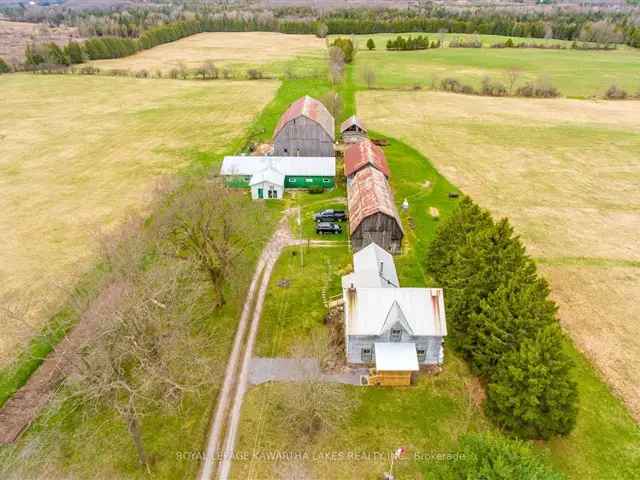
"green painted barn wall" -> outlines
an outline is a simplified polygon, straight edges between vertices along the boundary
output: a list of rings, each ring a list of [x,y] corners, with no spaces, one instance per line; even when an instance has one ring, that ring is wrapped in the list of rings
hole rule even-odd
[[[330,176],[285,176],[285,188],[317,188],[315,187],[333,188],[335,184],[335,178]]]
[[[249,186],[250,176],[245,177],[243,176],[229,176],[225,178],[225,184],[230,187],[235,188],[248,188]]]

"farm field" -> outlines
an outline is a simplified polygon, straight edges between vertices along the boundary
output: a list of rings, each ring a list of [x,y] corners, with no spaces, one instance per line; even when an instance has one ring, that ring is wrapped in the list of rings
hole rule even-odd
[[[436,376],[422,376],[418,384],[408,389],[362,388],[347,386],[336,387],[346,404],[352,406],[335,427],[310,438],[300,439],[301,432],[287,413],[296,394],[309,387],[298,384],[263,384],[250,389],[245,400],[232,478],[271,478],[285,472],[295,478],[378,478],[388,465],[385,457],[401,445],[409,454],[397,466],[400,478],[446,479],[446,462],[437,460],[432,454],[457,452],[459,436],[469,432],[495,431],[482,409],[483,389],[455,351],[447,349],[443,372]],[[575,376],[580,393],[580,409],[576,429],[569,437],[533,444],[538,454],[570,479],[589,478],[610,478],[631,479],[640,466],[639,435],[636,425],[623,405],[608,389],[581,354],[568,344],[567,352],[576,363]],[[267,356],[314,356],[314,345],[331,331],[323,320],[322,292],[335,293],[339,276],[349,271],[348,253],[342,247],[305,249],[306,267],[302,268],[298,249],[286,250],[276,265],[267,295],[255,354]],[[410,207],[402,216],[403,224],[408,225],[411,217],[415,226],[408,229],[403,254],[395,257],[401,284],[407,286],[433,285],[420,269],[427,243],[433,238],[438,223],[425,214],[430,206],[436,206],[445,218],[457,204],[447,194],[457,189],[440,175],[420,153],[399,141],[390,138],[390,144],[385,150],[392,172],[391,181],[397,202],[408,199]],[[619,461],[613,466],[608,455],[617,444]],[[328,275],[327,263],[333,266],[334,274]],[[274,452],[284,454],[274,458]]]
[[[561,321],[576,343],[604,374],[613,388],[623,397],[636,419],[640,419],[640,331],[636,320],[640,314],[635,300],[640,294],[640,246],[638,232],[640,221],[640,198],[637,187],[640,180],[640,104],[636,102],[590,102],[560,99],[539,101],[519,99],[501,99],[421,92],[376,92],[358,93],[360,112],[372,128],[398,137],[426,154],[443,174],[497,216],[508,216],[552,286],[554,296],[560,306]]]
[[[71,40],[80,40],[79,34],[76,28],[68,27],[50,27],[43,24],[22,22],[15,22],[0,20],[0,57],[9,62],[24,60],[24,55],[27,44],[35,41],[39,43],[54,42],[61,46],[65,45]]]
[[[361,87],[367,86],[363,79],[363,71],[370,67],[377,75],[375,86],[379,88],[428,88],[446,78],[453,78],[477,88],[485,75],[507,84],[507,72],[514,68],[522,72],[516,87],[528,81],[547,78],[565,97],[582,97],[601,96],[610,85],[616,84],[632,94],[640,91],[640,51],[622,46],[617,51],[591,51],[524,49],[489,49],[490,44],[503,41],[508,37],[490,36],[479,36],[485,47],[481,49],[467,48],[445,48],[416,51],[385,51],[386,40],[398,35],[380,34],[371,36],[361,35],[357,36],[359,47],[356,80]],[[442,37],[445,42],[462,35],[444,34],[425,34],[433,41]],[[539,43],[564,43],[560,40],[522,39],[513,37],[514,42],[527,41]],[[365,45],[368,38],[373,38],[376,44],[376,50],[368,51]]]
[[[120,59],[93,61],[93,65],[102,69],[122,69],[135,71],[146,70],[153,73],[159,70],[165,73],[183,63],[188,68],[197,68],[208,60],[213,60],[218,68],[223,67],[229,68],[233,71],[239,71],[251,67],[265,68],[264,74],[279,75],[283,73],[289,60],[297,58],[295,68],[297,72],[323,68],[324,48],[324,41],[312,35],[289,35],[267,32],[216,32],[214,33],[201,33],[143,51],[131,56]]]
[[[220,155],[241,135],[259,111],[272,97],[278,84],[274,82],[201,82],[73,76],[37,76],[17,74],[0,77],[4,114],[0,120],[0,223],[3,227],[3,241],[0,247],[0,296],[2,303],[28,312],[26,325],[3,316],[0,350],[0,367],[12,359],[18,348],[38,331],[68,293],[80,275],[92,267],[97,251],[97,236],[100,231],[116,226],[130,210],[144,210],[158,180],[205,156]]]

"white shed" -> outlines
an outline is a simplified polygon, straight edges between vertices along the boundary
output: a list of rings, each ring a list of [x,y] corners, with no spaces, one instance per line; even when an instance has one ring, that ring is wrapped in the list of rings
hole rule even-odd
[[[265,198],[272,199],[282,199],[284,194],[284,183],[285,175],[273,167],[269,167],[252,175],[250,182],[251,193],[252,199],[261,199]]]

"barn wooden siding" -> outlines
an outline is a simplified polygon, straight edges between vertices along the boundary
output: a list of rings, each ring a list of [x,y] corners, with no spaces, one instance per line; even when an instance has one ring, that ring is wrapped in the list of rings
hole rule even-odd
[[[374,242],[391,253],[396,254],[400,253],[402,243],[403,233],[398,224],[398,220],[383,213],[378,212],[363,219],[351,235],[352,249],[356,252]]]
[[[312,156],[331,157],[335,155],[333,140],[323,127],[315,121],[303,116],[300,116],[289,121],[279,130],[274,139],[274,156]]]

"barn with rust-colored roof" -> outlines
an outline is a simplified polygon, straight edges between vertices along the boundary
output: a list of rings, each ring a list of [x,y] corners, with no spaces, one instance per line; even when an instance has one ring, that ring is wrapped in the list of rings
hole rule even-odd
[[[377,169],[383,173],[389,179],[390,171],[383,150],[368,139],[360,143],[354,144],[348,147],[345,152],[344,159],[345,176],[349,178],[353,175],[367,166],[371,166]]]
[[[368,166],[358,171],[347,185],[348,193],[349,221],[352,247],[355,252],[374,242],[391,253],[400,253],[404,233],[402,227],[391,189],[384,174],[378,169]]]
[[[274,133],[274,156],[315,156],[334,157],[335,120],[325,106],[319,101],[306,95],[293,103],[280,119]]]
[[[367,130],[362,121],[359,117],[354,115],[345,120],[341,125],[340,130],[342,137],[344,143],[357,143],[367,139]]]

